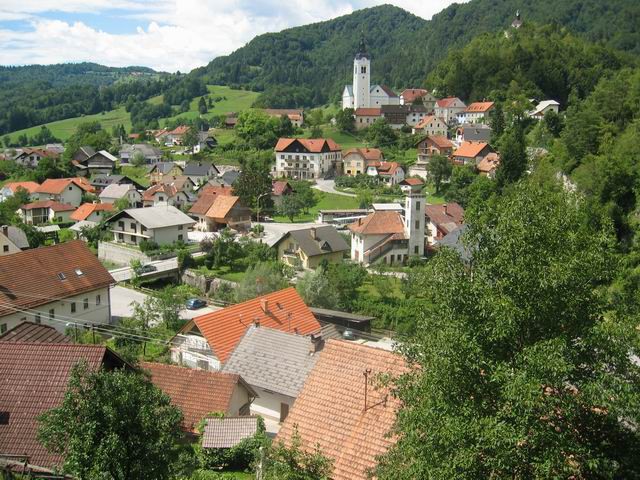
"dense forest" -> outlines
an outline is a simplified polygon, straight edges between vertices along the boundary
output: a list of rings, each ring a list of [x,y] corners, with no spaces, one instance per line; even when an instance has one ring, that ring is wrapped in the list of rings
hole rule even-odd
[[[238,86],[265,92],[259,106],[288,107],[317,105],[338,99],[344,85],[351,82],[351,63],[360,39],[363,35],[373,59],[372,82],[387,84],[396,89],[425,85],[425,78],[452,47],[462,47],[479,34],[499,31],[509,26],[517,9],[521,9],[525,22],[562,25],[580,37],[635,54],[640,53],[640,34],[636,27],[640,12],[640,4],[634,0],[614,0],[606,3],[595,0],[541,0],[524,5],[518,0],[473,0],[468,3],[451,5],[427,22],[396,7],[388,5],[361,10],[333,20],[259,36],[230,55],[217,58],[205,67],[193,71],[191,75],[204,76],[208,82]]]

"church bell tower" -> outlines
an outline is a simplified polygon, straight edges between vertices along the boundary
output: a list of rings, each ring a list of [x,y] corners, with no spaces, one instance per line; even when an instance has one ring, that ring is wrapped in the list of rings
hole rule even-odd
[[[363,37],[360,43],[359,48],[354,60],[353,88],[354,100],[354,109],[361,108],[370,108],[370,60],[369,55],[366,50],[366,46]]]

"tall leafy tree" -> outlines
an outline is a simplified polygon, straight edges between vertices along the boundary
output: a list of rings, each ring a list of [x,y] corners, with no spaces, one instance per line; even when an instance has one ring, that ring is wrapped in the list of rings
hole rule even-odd
[[[435,155],[430,160],[427,166],[427,170],[430,177],[433,181],[436,189],[436,194],[440,193],[441,186],[443,181],[449,179],[452,173],[452,165],[446,157],[441,155]]]
[[[500,164],[496,172],[496,180],[501,187],[518,180],[525,174],[527,167],[527,163],[526,142],[522,128],[518,123],[509,129],[505,134],[502,139],[500,147]]]
[[[171,478],[173,462],[177,459],[182,412],[171,404],[170,399],[141,374],[122,370],[114,371],[90,371],[84,362],[73,368],[67,391],[60,406],[45,413],[40,417],[39,440],[51,451],[64,456],[64,470],[78,478],[90,480],[106,479],[113,480],[146,479],[150,480]]]
[[[270,167],[268,162],[257,158],[248,158],[243,161],[241,173],[233,186],[233,194],[239,196],[243,204],[255,210],[259,208],[262,213],[272,208],[273,203],[270,197],[272,189],[272,179],[270,173]]]
[[[594,228],[593,217],[579,197],[553,189],[522,183],[511,187],[468,218],[465,240],[472,253],[472,261],[466,263],[452,250],[440,252],[424,271],[425,298],[432,305],[424,310],[414,334],[401,349],[409,362],[417,367],[397,381],[398,394],[404,405],[397,418],[398,441],[381,463],[378,474],[380,479],[465,479],[592,478],[629,479],[640,478],[640,432],[640,368],[629,355],[638,349],[638,330],[609,307],[601,287],[609,281],[614,269],[609,228]]]

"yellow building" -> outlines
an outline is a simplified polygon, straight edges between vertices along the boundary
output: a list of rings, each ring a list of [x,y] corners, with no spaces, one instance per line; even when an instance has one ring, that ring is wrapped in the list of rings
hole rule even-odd
[[[322,226],[290,231],[281,238],[274,246],[277,250],[278,259],[289,265],[306,269],[316,269],[324,259],[329,262],[340,262],[349,250],[347,242],[333,226]]]

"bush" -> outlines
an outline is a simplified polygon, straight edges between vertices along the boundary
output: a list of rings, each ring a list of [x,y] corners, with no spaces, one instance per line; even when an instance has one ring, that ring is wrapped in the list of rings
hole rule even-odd
[[[160,248],[158,244],[155,241],[144,239],[140,241],[139,245],[139,249],[144,253],[152,251],[157,250]]]
[[[267,443],[264,421],[261,417],[258,417],[258,428],[256,434],[252,437],[244,439],[238,444],[231,448],[205,449],[200,444],[196,450],[202,467],[208,469],[218,469],[245,470],[250,468],[254,464],[258,457],[260,447]]]

